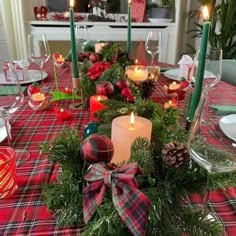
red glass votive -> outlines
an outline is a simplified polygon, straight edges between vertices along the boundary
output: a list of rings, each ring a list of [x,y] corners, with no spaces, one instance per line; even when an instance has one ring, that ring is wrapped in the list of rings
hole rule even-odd
[[[65,87],[67,88],[62,89],[61,92],[65,94],[71,95],[72,93],[72,89]]]
[[[70,119],[71,117],[71,116],[70,112],[62,108],[60,109],[55,109],[57,119],[61,121],[65,121]]]
[[[0,148],[0,199],[5,198],[11,196],[15,192],[18,187],[16,183],[16,171],[15,152],[13,148],[3,146],[1,147]]]
[[[90,97],[90,119],[91,121],[95,121],[99,120],[95,117],[95,113],[103,109],[107,107],[101,102],[107,100],[108,98],[108,97],[101,95],[94,95]]]

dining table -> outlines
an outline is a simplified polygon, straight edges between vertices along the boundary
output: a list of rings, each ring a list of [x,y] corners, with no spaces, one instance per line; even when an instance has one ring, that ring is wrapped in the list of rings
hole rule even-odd
[[[45,184],[57,181],[57,177],[61,170],[60,165],[53,166],[50,160],[44,155],[40,151],[39,147],[41,143],[50,141],[65,129],[72,128],[78,129],[81,135],[85,126],[90,120],[90,112],[88,108],[75,109],[71,109],[72,100],[64,100],[50,103],[46,110],[38,111],[34,111],[28,104],[30,96],[26,94],[24,104],[14,113],[10,119],[11,132],[13,141],[12,145],[14,149],[23,148],[30,152],[30,158],[17,167],[17,182],[18,188],[14,194],[7,198],[0,199],[0,236],[6,236],[17,235],[21,236],[26,235],[42,236],[51,235],[80,235],[80,228],[78,224],[72,227],[63,227],[59,226],[53,213],[49,211],[44,201],[42,190]],[[223,190],[218,190],[210,192],[208,202],[208,206],[212,213],[222,224],[224,228],[224,235],[231,236],[236,235],[236,189],[233,187],[228,187]],[[228,101],[236,103],[236,87],[222,81],[215,86],[213,96],[209,98],[217,104],[224,104]],[[155,90],[152,95],[152,99],[156,102],[162,105],[170,99],[163,88],[164,84],[168,86],[173,81],[161,73],[156,85]],[[66,62],[64,67],[56,69],[58,81],[58,89],[61,90],[72,87],[70,63]],[[43,82],[52,90],[55,90],[55,74],[52,61],[49,61],[44,68],[47,75]],[[56,109],[63,109],[69,111],[71,117],[67,120],[59,120],[56,114]],[[7,138],[1,142],[0,146],[8,146]],[[184,100],[177,103],[179,107],[184,107]],[[29,68],[36,68],[35,64]],[[161,67],[166,65],[160,64]]]

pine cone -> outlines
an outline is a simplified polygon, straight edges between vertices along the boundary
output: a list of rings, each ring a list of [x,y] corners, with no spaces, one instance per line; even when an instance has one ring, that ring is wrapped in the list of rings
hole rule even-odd
[[[144,81],[139,85],[140,93],[141,91],[141,95],[143,99],[147,99],[150,98],[155,88],[155,81],[151,79],[148,79]]]
[[[173,167],[178,168],[187,163],[189,163],[188,162],[190,158],[187,147],[184,144],[176,142],[171,142],[167,144],[166,144],[162,150],[162,159],[165,164],[170,167]]]

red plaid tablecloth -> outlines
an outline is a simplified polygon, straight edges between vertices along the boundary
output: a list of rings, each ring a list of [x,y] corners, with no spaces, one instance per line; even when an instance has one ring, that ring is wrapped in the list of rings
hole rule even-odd
[[[54,108],[57,104],[50,104],[49,108],[45,111],[35,112],[27,105],[28,99],[26,96],[24,105],[12,117],[10,121],[11,125],[13,140],[13,146],[16,148],[26,148],[31,154],[30,160],[18,167],[17,172],[18,191],[9,198],[0,200],[0,236],[23,235],[33,235],[37,236],[56,235],[79,235],[79,227],[67,228],[63,228],[58,226],[54,217],[47,209],[42,196],[42,184],[47,182],[52,167],[49,161],[39,153],[39,144],[44,141],[49,141],[56,135],[65,128],[74,127],[82,131],[84,126],[89,122],[89,110],[70,110],[72,117],[69,121],[58,121],[55,114]],[[225,230],[225,235],[236,236],[236,193],[235,189],[230,187],[225,191],[215,191],[210,194],[209,205],[213,211],[224,224]],[[215,90],[214,98],[217,104],[224,104],[227,100],[234,99],[236,105],[236,88],[228,84],[221,82]],[[168,100],[163,92],[162,85],[172,82],[162,75],[153,97],[158,102],[163,103]],[[63,69],[59,69],[58,77],[60,80],[60,88],[71,87],[70,72],[69,66]],[[52,89],[54,86],[52,65],[48,64],[45,69],[49,73],[45,81]],[[55,181],[60,168],[57,165],[51,178],[50,181]],[[58,104],[59,106],[69,110],[69,106],[70,102],[64,101]],[[5,139],[0,145],[8,145]]]

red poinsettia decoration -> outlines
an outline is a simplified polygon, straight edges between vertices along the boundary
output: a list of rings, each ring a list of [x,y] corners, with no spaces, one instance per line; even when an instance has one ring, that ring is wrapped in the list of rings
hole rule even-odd
[[[111,63],[109,62],[97,62],[93,64],[89,69],[87,74],[90,78],[91,80],[95,80],[102,75],[103,72],[111,67]]]

